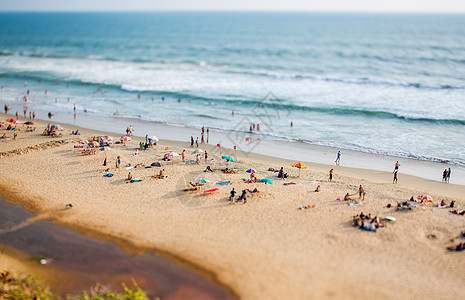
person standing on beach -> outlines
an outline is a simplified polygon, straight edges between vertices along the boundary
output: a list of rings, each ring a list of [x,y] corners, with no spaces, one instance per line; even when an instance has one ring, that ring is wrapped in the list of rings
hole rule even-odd
[[[33,117],[33,119],[34,121],[36,116],[35,111],[33,111],[32,115]]]
[[[341,153],[342,152],[338,151],[336,161],[335,159],[335,164],[339,166],[340,163]]]
[[[185,150],[183,150],[181,154],[182,158],[182,161],[185,161]]]
[[[393,184],[398,182],[398,178],[397,177],[398,173],[398,169],[395,169],[393,173],[394,175],[393,180]]]
[[[193,147],[194,143],[194,139],[192,135],[191,138],[191,146],[189,147]]]
[[[199,143],[199,139],[197,136],[196,141],[196,146],[198,149]]]
[[[443,172],[442,181],[443,182],[447,182],[448,171],[446,168]]]
[[[366,193],[366,192],[362,186],[361,184],[359,187],[359,198],[363,201],[365,197]]]
[[[329,180],[327,181],[332,182],[333,174],[334,169],[332,167],[329,172]]]
[[[208,144],[209,142],[209,128],[206,129],[207,135],[206,143]]]
[[[121,159],[120,156],[117,156],[116,164],[116,168],[120,168],[119,167],[121,163]]]
[[[450,180],[451,172],[451,168],[449,168],[447,174],[447,181],[449,184]]]
[[[395,163],[395,167],[393,172],[397,172],[399,168],[400,164],[398,161]]]
[[[206,150],[204,154],[205,160],[205,162],[207,162],[208,156],[208,154]]]

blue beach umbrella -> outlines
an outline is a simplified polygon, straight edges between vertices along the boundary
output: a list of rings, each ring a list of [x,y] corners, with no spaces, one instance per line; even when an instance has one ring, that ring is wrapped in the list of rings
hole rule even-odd
[[[228,161],[235,162],[235,161],[232,157],[228,156],[222,156],[222,159],[224,159]]]
[[[209,182],[209,181],[203,178],[200,178],[196,179],[192,182],[195,183],[205,183]]]
[[[261,179],[257,182],[265,182],[263,183],[267,184],[270,183],[268,184],[273,184],[273,181],[271,179],[267,178],[263,179]]]

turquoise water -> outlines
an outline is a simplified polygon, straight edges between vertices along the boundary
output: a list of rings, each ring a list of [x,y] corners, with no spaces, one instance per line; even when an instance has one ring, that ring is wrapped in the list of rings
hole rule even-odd
[[[96,116],[112,116],[117,110],[119,118],[115,122],[129,123],[126,118],[197,128],[204,126],[223,131],[248,131],[250,123],[260,123],[262,138],[295,140],[308,143],[358,151],[465,165],[465,96],[465,15],[268,13],[186,13],[22,13],[0,14],[0,83],[4,88],[0,96],[2,104],[22,105],[22,97],[30,90],[27,105],[29,110],[73,113],[75,103],[78,115],[85,111]]]

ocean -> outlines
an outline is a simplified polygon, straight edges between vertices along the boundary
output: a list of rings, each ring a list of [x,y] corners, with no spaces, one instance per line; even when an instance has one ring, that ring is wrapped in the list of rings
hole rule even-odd
[[[27,110],[38,111],[38,117],[46,118],[46,112],[73,114],[75,104],[77,116],[111,117],[117,122],[129,125],[132,119],[191,128],[207,127],[214,131],[248,133],[251,123],[260,124],[260,131],[255,131],[255,138],[306,143],[342,149],[465,166],[465,15],[411,14],[277,13],[239,12],[148,12],[144,13],[0,13],[0,103],[20,107],[28,90]]]

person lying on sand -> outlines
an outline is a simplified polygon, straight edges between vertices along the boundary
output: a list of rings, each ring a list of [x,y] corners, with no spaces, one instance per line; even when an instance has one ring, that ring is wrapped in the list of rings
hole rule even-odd
[[[201,187],[200,186],[196,186],[196,187],[189,188],[185,188],[184,191],[194,191],[201,190]]]
[[[306,209],[313,208],[316,206],[314,204],[310,204],[312,205],[300,206],[299,209]]]
[[[224,172],[222,173],[227,174],[235,174],[235,171],[231,169],[227,168],[221,170]]]
[[[260,192],[259,191],[256,187],[254,190],[246,189],[247,192],[251,194],[255,194]]]
[[[461,251],[465,250],[465,241],[460,242],[457,246],[454,246],[448,247],[448,250],[453,251]]]

